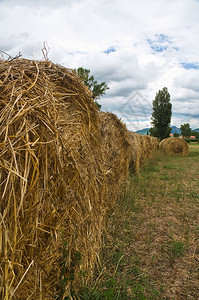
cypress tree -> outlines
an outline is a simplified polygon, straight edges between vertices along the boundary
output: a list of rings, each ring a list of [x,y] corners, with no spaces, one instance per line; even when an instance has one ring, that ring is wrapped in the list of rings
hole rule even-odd
[[[172,105],[170,102],[170,95],[167,88],[165,86],[163,89],[158,91],[154,100],[153,101],[153,105],[152,120],[153,130],[152,130],[155,134],[161,140],[167,137],[169,137],[171,130],[170,125],[172,113]]]

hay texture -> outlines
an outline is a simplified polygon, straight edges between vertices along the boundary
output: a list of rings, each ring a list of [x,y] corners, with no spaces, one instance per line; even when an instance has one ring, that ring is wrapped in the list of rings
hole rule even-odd
[[[172,155],[173,154],[178,154],[183,156],[187,156],[189,154],[189,150],[187,142],[180,138],[176,137],[172,138],[167,138],[160,142],[159,147],[164,153]]]
[[[100,118],[89,91],[72,71],[47,61],[41,62],[22,59],[16,59],[12,61],[0,60],[0,202],[0,299],[61,299],[69,295],[72,282],[75,290],[85,278],[79,277],[81,272],[86,274],[85,279],[91,278],[100,249],[102,228],[104,223],[106,191],[104,187],[106,177],[103,165]],[[111,164],[116,158],[112,153],[110,159],[110,172],[115,172],[115,167],[111,168]],[[110,146],[115,149],[117,157],[120,146],[118,141],[118,145]],[[128,159],[128,154],[124,151],[118,155],[124,155],[123,160]],[[110,120],[106,119],[104,132],[108,126]],[[119,175],[122,165],[120,164],[117,171]],[[114,128],[120,128],[115,120]],[[125,139],[123,143],[128,149],[128,144]],[[123,175],[127,172],[125,164]],[[114,132],[114,139],[119,133]],[[118,177],[112,184],[117,183]]]
[[[142,140],[141,155],[141,164],[143,160],[143,163],[157,150],[159,145],[158,140],[157,138],[149,136],[150,135],[142,135]]]
[[[115,114],[107,112],[100,113],[101,125],[101,129],[103,148],[103,167],[106,172],[106,188],[108,196],[107,201],[107,208],[113,208],[118,194],[121,188],[121,185],[128,176],[129,172],[129,166],[131,154],[131,144],[129,136],[128,131],[125,125]]]
[[[129,131],[129,135],[131,143],[131,155],[130,164],[130,168],[134,173],[138,174],[139,172],[140,167],[141,153],[140,141],[141,137],[139,134],[135,133]]]
[[[141,166],[143,166],[152,155],[157,151],[158,147],[158,139],[150,136],[137,134],[138,133],[129,132],[129,135],[131,143],[131,151],[130,168],[134,173],[138,174]]]

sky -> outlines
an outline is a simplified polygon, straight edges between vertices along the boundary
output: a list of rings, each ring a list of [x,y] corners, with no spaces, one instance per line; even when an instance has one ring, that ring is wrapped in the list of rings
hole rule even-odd
[[[126,124],[129,130],[135,131],[151,126],[152,103],[158,91],[167,86],[171,97],[172,109],[172,115],[171,124],[178,127],[182,124],[189,123],[192,129],[199,128],[199,0],[94,0],[0,0],[0,45],[1,55],[6,58],[5,52],[14,57],[20,52],[23,58],[41,60],[43,55],[41,50],[45,42],[49,47],[48,58],[52,61],[68,68],[75,68],[82,67],[88,69],[98,82],[106,82],[110,88],[99,101],[102,106],[102,110],[114,113]]]

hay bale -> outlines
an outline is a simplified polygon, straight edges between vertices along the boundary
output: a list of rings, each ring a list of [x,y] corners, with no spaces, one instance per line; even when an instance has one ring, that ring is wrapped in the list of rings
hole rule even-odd
[[[86,279],[91,278],[100,249],[102,229],[104,225],[106,191],[104,187],[105,182],[100,131],[100,119],[95,105],[88,90],[81,81],[72,71],[49,62],[41,62],[21,59],[10,61],[0,60],[0,183],[1,206],[0,223],[0,255],[1,259],[0,280],[0,299],[9,299],[13,296],[17,299],[52,299],[58,297],[63,298],[69,295],[72,282],[74,289],[79,287],[80,281],[84,281],[84,277],[79,277],[80,271],[86,271]]]
[[[180,138],[176,137],[172,138],[167,138],[161,141],[159,145],[159,147],[164,153],[171,154],[178,154],[184,156],[188,155],[189,153],[188,145],[187,142]]]
[[[143,157],[143,161],[146,161],[158,148],[159,142],[158,144],[158,139],[154,137],[152,137],[148,135],[142,135],[143,143],[144,144],[142,156]]]
[[[141,136],[139,134],[135,133],[129,131],[129,135],[131,143],[131,153],[130,166],[130,170],[137,174],[139,173],[140,165],[140,157],[141,153],[140,142],[140,138]]]
[[[103,148],[103,166],[106,171],[106,187],[108,195],[107,202],[107,208],[113,208],[118,194],[121,188],[121,185],[127,177],[129,173],[129,165],[131,153],[131,143],[129,137],[128,131],[125,125],[114,113],[105,112],[100,113],[101,123],[101,129]]]
[[[157,138],[145,135],[140,135],[135,133],[129,132],[129,134],[131,142],[131,159],[130,166],[131,170],[137,174],[138,174],[140,168],[147,160],[158,148],[158,142]]]

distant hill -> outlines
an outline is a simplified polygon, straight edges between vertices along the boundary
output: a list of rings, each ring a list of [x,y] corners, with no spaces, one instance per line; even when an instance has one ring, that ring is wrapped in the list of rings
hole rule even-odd
[[[171,126],[172,131],[171,132],[172,134],[177,133],[181,135],[181,131],[180,128],[179,128],[175,126]]]
[[[149,129],[151,128],[144,128],[144,129],[136,131],[136,133],[137,133],[141,135],[146,135],[147,134],[147,130],[149,134]],[[176,133],[181,134],[181,130],[177,127],[175,126],[171,126],[172,130],[171,132],[172,134]]]
[[[181,132],[180,128],[179,128],[175,126],[171,126],[172,130],[171,132],[172,134],[177,133],[181,135]],[[191,131],[198,132],[199,132],[199,128],[195,129],[194,129]]]
[[[151,128],[144,128],[144,129],[136,131],[136,133],[137,133],[141,135],[147,135],[147,130],[149,134],[149,129]]]
[[[180,128],[179,128],[175,126],[171,126],[172,130],[171,132],[172,134],[177,133],[181,135],[181,131]],[[147,134],[147,130],[149,134],[149,129],[151,128],[144,128],[144,129],[136,131],[136,133],[137,133],[141,135],[145,135]],[[199,132],[199,128],[195,129],[191,131]]]

